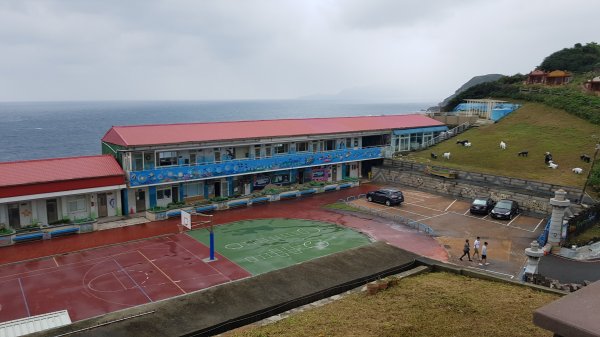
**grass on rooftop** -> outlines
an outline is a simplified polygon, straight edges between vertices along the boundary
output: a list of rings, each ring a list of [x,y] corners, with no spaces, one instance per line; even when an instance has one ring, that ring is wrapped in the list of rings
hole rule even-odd
[[[223,336],[256,337],[285,336],[406,336],[410,337],[427,336],[454,336],[458,337],[487,336],[511,336],[515,337],[552,336],[552,333],[537,327],[531,322],[534,310],[557,299],[558,295],[544,293],[527,288],[508,284],[483,280],[445,273],[429,273],[403,279],[399,284],[375,295],[368,295],[364,293],[355,293],[329,304],[295,314],[278,322],[262,326],[251,325],[228,332]]]
[[[407,156],[417,162],[497,175],[514,177],[545,182],[565,186],[583,187],[591,165],[580,160],[580,155],[584,153],[593,156],[596,143],[600,141],[600,127],[560,110],[536,103],[526,103],[525,105],[493,125],[473,128],[451,139],[423,151],[411,153]],[[544,162],[544,152],[550,152],[558,166],[555,170],[547,167]],[[471,148],[456,144],[456,140],[468,139],[472,144]],[[451,152],[451,160],[443,160],[441,153]],[[576,174],[571,171],[575,167],[583,168],[583,174]],[[519,151],[529,151],[528,157],[517,157]],[[501,140],[507,144],[507,150],[501,150],[499,146]],[[431,152],[438,154],[438,159],[433,161],[430,157]]]

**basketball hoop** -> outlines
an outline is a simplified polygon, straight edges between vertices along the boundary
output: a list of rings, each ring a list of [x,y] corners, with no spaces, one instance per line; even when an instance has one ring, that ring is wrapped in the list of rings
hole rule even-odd
[[[209,259],[205,259],[206,262],[210,262],[215,261],[214,246],[214,233],[213,229],[212,220],[213,215],[209,215],[195,212],[191,213],[181,210],[181,225],[191,231],[195,227],[208,227],[205,225],[209,224],[208,228],[210,239],[210,254]],[[192,221],[192,216],[199,216],[201,220]]]

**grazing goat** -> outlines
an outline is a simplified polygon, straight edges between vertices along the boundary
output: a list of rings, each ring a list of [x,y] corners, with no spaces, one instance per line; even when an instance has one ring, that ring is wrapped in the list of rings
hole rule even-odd
[[[590,156],[586,154],[582,154],[580,157],[581,160],[587,163],[589,163],[591,159],[591,157]]]
[[[581,174],[583,171],[583,169],[581,168],[576,167],[578,168],[573,168],[572,171],[577,174]]]
[[[548,167],[553,169],[557,169],[558,165],[559,164],[554,163],[551,159],[548,163]]]
[[[518,152],[518,156],[528,157],[528,151],[520,151],[522,152]]]
[[[545,164],[548,165],[548,163],[552,161],[553,160],[552,156],[550,152],[546,152],[545,155]]]
[[[445,152],[447,153],[443,153],[443,158],[447,159],[448,161],[450,158],[451,153],[449,152]]]
[[[431,158],[433,159],[437,159],[438,155],[437,157],[437,154],[433,153],[430,153]]]
[[[458,144],[459,144],[464,146],[466,142],[467,143],[470,141],[466,140],[460,140],[455,143]]]
[[[507,146],[505,142],[501,141],[500,144],[500,148],[503,150],[505,150]]]
[[[466,147],[471,147],[472,143],[471,142],[467,142],[462,145]]]

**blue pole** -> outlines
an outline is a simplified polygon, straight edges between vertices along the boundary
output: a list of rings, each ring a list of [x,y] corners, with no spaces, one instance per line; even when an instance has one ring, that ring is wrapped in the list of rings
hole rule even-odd
[[[211,227],[210,234],[210,260],[213,261],[215,259],[214,254],[214,233]]]

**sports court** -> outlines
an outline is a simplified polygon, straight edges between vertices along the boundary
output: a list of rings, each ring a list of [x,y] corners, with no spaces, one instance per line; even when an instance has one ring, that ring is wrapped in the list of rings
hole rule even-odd
[[[72,322],[122,309],[185,294],[205,288],[277,269],[344,250],[369,244],[370,240],[365,236],[352,230],[329,223],[309,220],[275,218],[241,221],[214,227],[216,247],[215,261],[209,261],[209,233],[207,228],[201,228],[185,233],[66,254],[20,263],[0,266],[0,322],[67,309]]]

